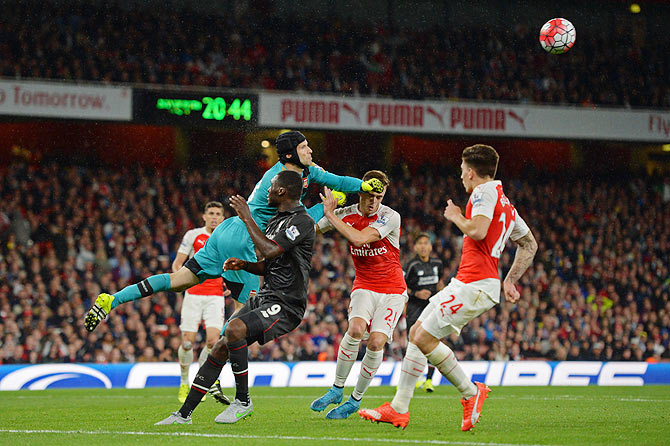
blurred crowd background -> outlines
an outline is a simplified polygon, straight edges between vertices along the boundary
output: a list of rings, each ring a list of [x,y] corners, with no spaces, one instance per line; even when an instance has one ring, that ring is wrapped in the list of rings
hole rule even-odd
[[[47,79],[100,81],[108,83],[127,83],[298,91],[419,99],[432,98],[454,98],[592,106],[599,105],[670,107],[670,46],[664,27],[647,27],[640,20],[632,30],[620,17],[606,29],[577,26],[577,43],[568,57],[556,57],[538,50],[539,24],[516,21],[500,27],[477,24],[454,27],[444,23],[421,28],[399,27],[385,22],[364,24],[322,14],[307,19],[290,14],[278,17],[271,1],[251,2],[243,8],[229,8],[226,14],[213,16],[184,7],[157,8],[149,4],[122,8],[113,2],[95,2],[23,0],[17,8],[6,8],[0,28],[0,76],[21,79]]]
[[[155,171],[135,166],[123,168],[66,165],[56,162],[29,163],[16,160],[0,169],[0,363],[176,361],[180,335],[178,328],[182,294],[162,293],[120,307],[91,334],[82,326],[85,313],[100,292],[114,292],[149,275],[168,271],[182,236],[189,229],[202,225],[202,205],[213,199],[224,199],[234,193],[248,194],[262,172],[252,167],[242,173],[200,169]],[[540,246],[534,264],[520,281],[522,298],[516,305],[502,303],[469,324],[460,336],[448,339],[460,359],[512,360],[538,358],[553,360],[617,360],[656,361],[670,359],[670,181],[646,177],[608,178],[530,176],[526,179],[504,178],[505,192],[535,233]],[[354,270],[345,240],[335,233],[317,237],[309,288],[309,305],[302,325],[295,331],[263,347],[250,346],[251,360],[334,360],[345,326]],[[467,198],[456,172],[432,171],[428,168],[416,176],[400,169],[392,173],[392,183],[384,201],[402,216],[401,260],[405,265],[412,257],[413,237],[423,230],[431,235],[435,255],[443,260],[445,282],[456,273],[463,235],[441,216],[448,197],[464,207]],[[389,358],[401,359],[407,342],[404,318],[387,352]],[[515,255],[511,244],[500,259],[501,275],[506,274]],[[317,186],[305,203],[315,204]]]

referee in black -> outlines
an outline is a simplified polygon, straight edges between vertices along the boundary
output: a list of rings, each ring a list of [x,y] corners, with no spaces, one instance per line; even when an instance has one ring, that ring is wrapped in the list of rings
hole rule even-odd
[[[226,326],[224,334],[212,349],[206,361],[197,373],[187,398],[181,409],[157,424],[191,424],[191,413],[218,377],[225,363],[229,358],[236,383],[236,397],[227,409],[214,419],[219,423],[234,423],[250,415],[254,411],[248,389],[248,345],[257,342],[262,345],[293,330],[301,323],[306,307],[306,299],[315,235],[315,224],[300,201],[303,184],[300,174],[287,170],[277,174],[272,180],[268,195],[268,204],[278,207],[278,213],[269,221],[264,235],[253,220],[245,198],[238,195],[230,197],[230,205],[246,225],[255,246],[264,260],[251,262],[235,258],[226,259],[223,270],[244,270],[264,277],[264,283],[256,296],[250,297],[243,307],[231,317]]]
[[[415,237],[414,251],[417,255],[405,265],[405,280],[408,288],[409,298],[406,311],[407,334],[417,320],[424,309],[429,303],[428,299],[445,286],[441,279],[443,268],[443,264],[441,260],[435,257],[431,257],[432,247],[428,233],[420,233]],[[433,392],[434,389],[431,378],[436,368],[429,364],[426,381],[418,381],[417,385],[428,392]]]

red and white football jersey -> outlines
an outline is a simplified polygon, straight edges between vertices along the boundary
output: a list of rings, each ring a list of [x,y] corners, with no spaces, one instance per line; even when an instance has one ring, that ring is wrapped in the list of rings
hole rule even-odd
[[[407,288],[404,278],[399,256],[400,225],[401,221],[400,215],[388,206],[381,205],[375,214],[365,217],[358,211],[358,203],[347,207],[336,209],[334,213],[347,224],[358,230],[362,230],[368,226],[377,229],[381,235],[381,240],[358,247],[349,245],[355,268],[355,277],[352,290],[363,289],[386,294],[403,294]],[[328,219],[324,217],[316,224],[321,232],[325,232],[333,228]]]
[[[195,253],[203,247],[211,234],[207,232],[206,227],[201,227],[187,231],[182,240],[177,252],[188,255],[189,259],[193,257]],[[187,290],[190,294],[210,296],[223,296],[223,280],[220,276],[219,278],[206,280],[202,283],[194,286]]]
[[[471,219],[479,214],[491,219],[487,234],[484,239],[478,241],[464,235],[461,260],[456,279],[464,283],[475,283],[495,301],[499,303],[500,287],[500,279],[498,269],[498,261],[508,239],[517,240],[529,233],[529,228],[505,195],[500,181],[495,180],[487,182],[478,186],[474,189],[466,206],[465,217]]]

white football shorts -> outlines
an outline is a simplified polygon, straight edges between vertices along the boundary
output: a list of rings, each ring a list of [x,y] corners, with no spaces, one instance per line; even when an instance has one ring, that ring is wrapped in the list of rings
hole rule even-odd
[[[183,332],[197,332],[201,321],[204,321],[205,328],[215,328],[220,331],[223,327],[225,316],[225,300],[223,296],[192,295],[187,290],[184,295],[181,312],[181,319],[180,330]]]
[[[368,325],[369,333],[376,332],[384,333],[388,338],[388,342],[391,342],[393,333],[398,322],[403,313],[404,308],[408,298],[407,293],[399,294],[386,294],[363,289],[356,289],[351,294],[348,320],[357,317],[364,319]],[[367,339],[370,336],[366,333],[363,339]]]
[[[472,284],[466,284],[453,278],[448,285],[430,298],[430,303],[423,311],[418,319],[422,324],[422,328],[436,338],[441,339],[453,333],[460,334],[463,327],[473,319],[492,308],[496,303],[489,295],[480,288]]]

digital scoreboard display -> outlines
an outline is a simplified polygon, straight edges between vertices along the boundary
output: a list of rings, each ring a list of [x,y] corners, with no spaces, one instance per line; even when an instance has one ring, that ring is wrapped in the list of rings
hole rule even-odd
[[[210,126],[233,128],[256,124],[258,103],[257,96],[252,94],[218,94],[210,92],[204,94],[157,91],[135,90],[134,103],[134,121],[143,123],[165,125],[187,125]]]

